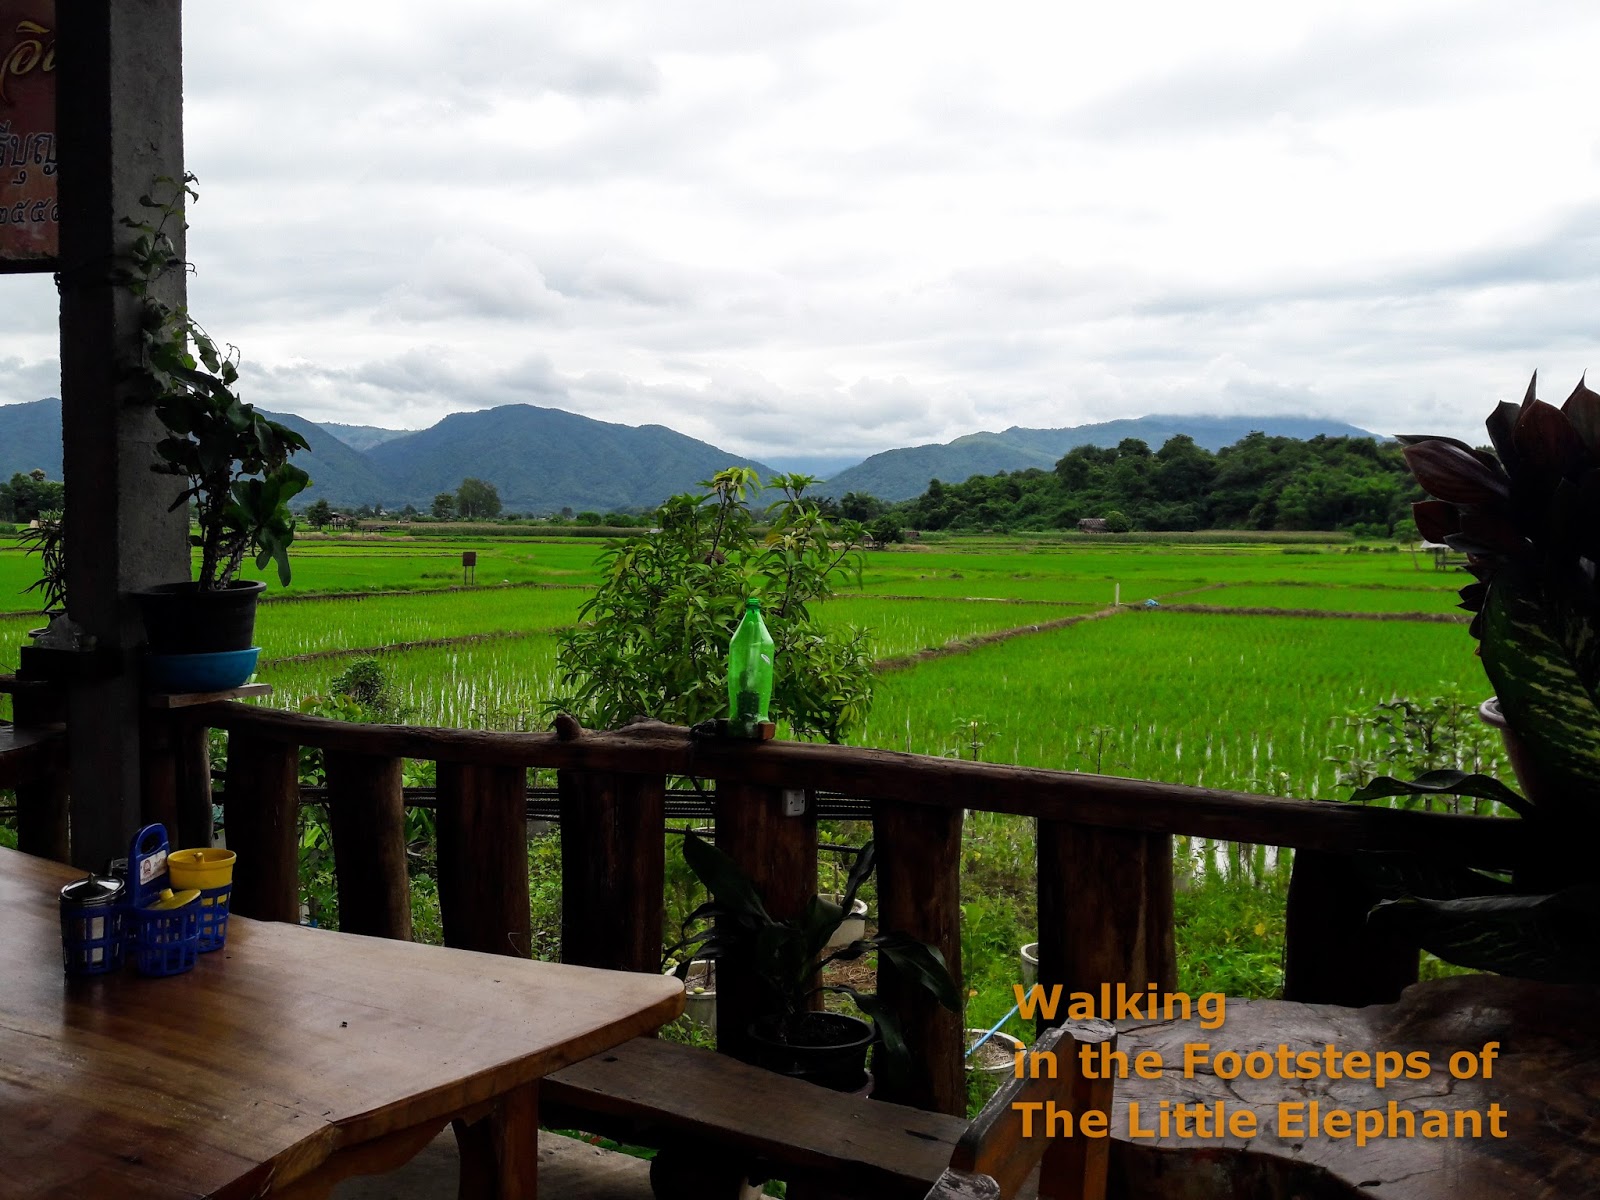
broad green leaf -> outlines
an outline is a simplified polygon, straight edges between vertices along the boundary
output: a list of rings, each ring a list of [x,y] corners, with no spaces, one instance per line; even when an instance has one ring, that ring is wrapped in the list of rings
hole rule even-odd
[[[684,835],[684,855],[686,862],[724,910],[735,916],[745,915],[765,921],[771,921],[753,884],[733,860],[699,835],[691,831]]]
[[[1488,897],[1448,900],[1410,898],[1379,903],[1369,918],[1373,925],[1411,939],[1446,961],[1472,968],[1554,983],[1600,983],[1600,889],[1586,885],[1549,895]]]
[[[1509,726],[1521,739],[1553,795],[1532,797],[1536,805],[1548,804],[1564,818],[1577,816],[1592,819],[1600,798],[1600,640],[1577,579],[1508,566],[1491,584],[1483,612],[1482,660]]]
[[[1354,857],[1358,874],[1382,899],[1396,900],[1416,896],[1436,900],[1453,900],[1478,897],[1514,895],[1513,886],[1505,878],[1443,859],[1412,854],[1390,854],[1366,853]]]
[[[870,939],[882,958],[886,958],[906,981],[918,983],[932,994],[946,1008],[958,1014],[961,1010],[961,1002],[943,956],[937,948],[917,941],[903,932],[881,933]]]
[[[1378,777],[1352,794],[1351,799],[1358,802],[1404,795],[1457,795],[1489,800],[1503,804],[1522,815],[1531,813],[1531,806],[1526,799],[1493,777],[1450,769],[1429,771],[1410,782],[1387,776]]]

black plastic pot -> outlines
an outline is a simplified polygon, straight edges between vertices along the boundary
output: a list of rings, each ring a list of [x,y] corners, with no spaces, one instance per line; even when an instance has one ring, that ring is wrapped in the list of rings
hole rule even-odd
[[[141,609],[150,650],[155,654],[198,654],[248,650],[254,645],[253,636],[257,602],[266,585],[260,581],[243,581],[215,591],[199,591],[193,582],[163,585],[133,593]]]
[[[749,1027],[755,1065],[839,1091],[856,1091],[866,1082],[866,1057],[874,1035],[873,1027],[867,1022],[844,1014],[813,1012],[785,1025],[780,1017],[761,1018]]]

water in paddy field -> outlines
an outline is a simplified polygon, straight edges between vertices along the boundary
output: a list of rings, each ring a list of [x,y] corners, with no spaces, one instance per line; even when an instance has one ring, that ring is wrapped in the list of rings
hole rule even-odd
[[[1292,852],[1273,847],[1203,838],[1175,837],[1173,855],[1175,877],[1179,888],[1198,886],[1209,880],[1241,881],[1253,883],[1265,883],[1277,877],[1281,869],[1286,873],[1292,862]]]

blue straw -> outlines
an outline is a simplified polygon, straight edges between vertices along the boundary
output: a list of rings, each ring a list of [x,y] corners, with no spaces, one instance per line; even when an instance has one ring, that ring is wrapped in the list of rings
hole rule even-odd
[[[1010,1018],[1018,1013],[1020,1005],[1014,1007],[968,1049],[963,1058],[970,1058],[973,1053],[993,1036]]]

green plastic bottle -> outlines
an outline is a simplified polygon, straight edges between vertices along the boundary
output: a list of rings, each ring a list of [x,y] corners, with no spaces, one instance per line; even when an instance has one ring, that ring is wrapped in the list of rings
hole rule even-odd
[[[759,600],[750,597],[746,604],[746,611],[730,642],[728,683],[730,730],[737,736],[754,736],[757,725],[768,720],[768,712],[773,683],[774,643],[761,617]]]

